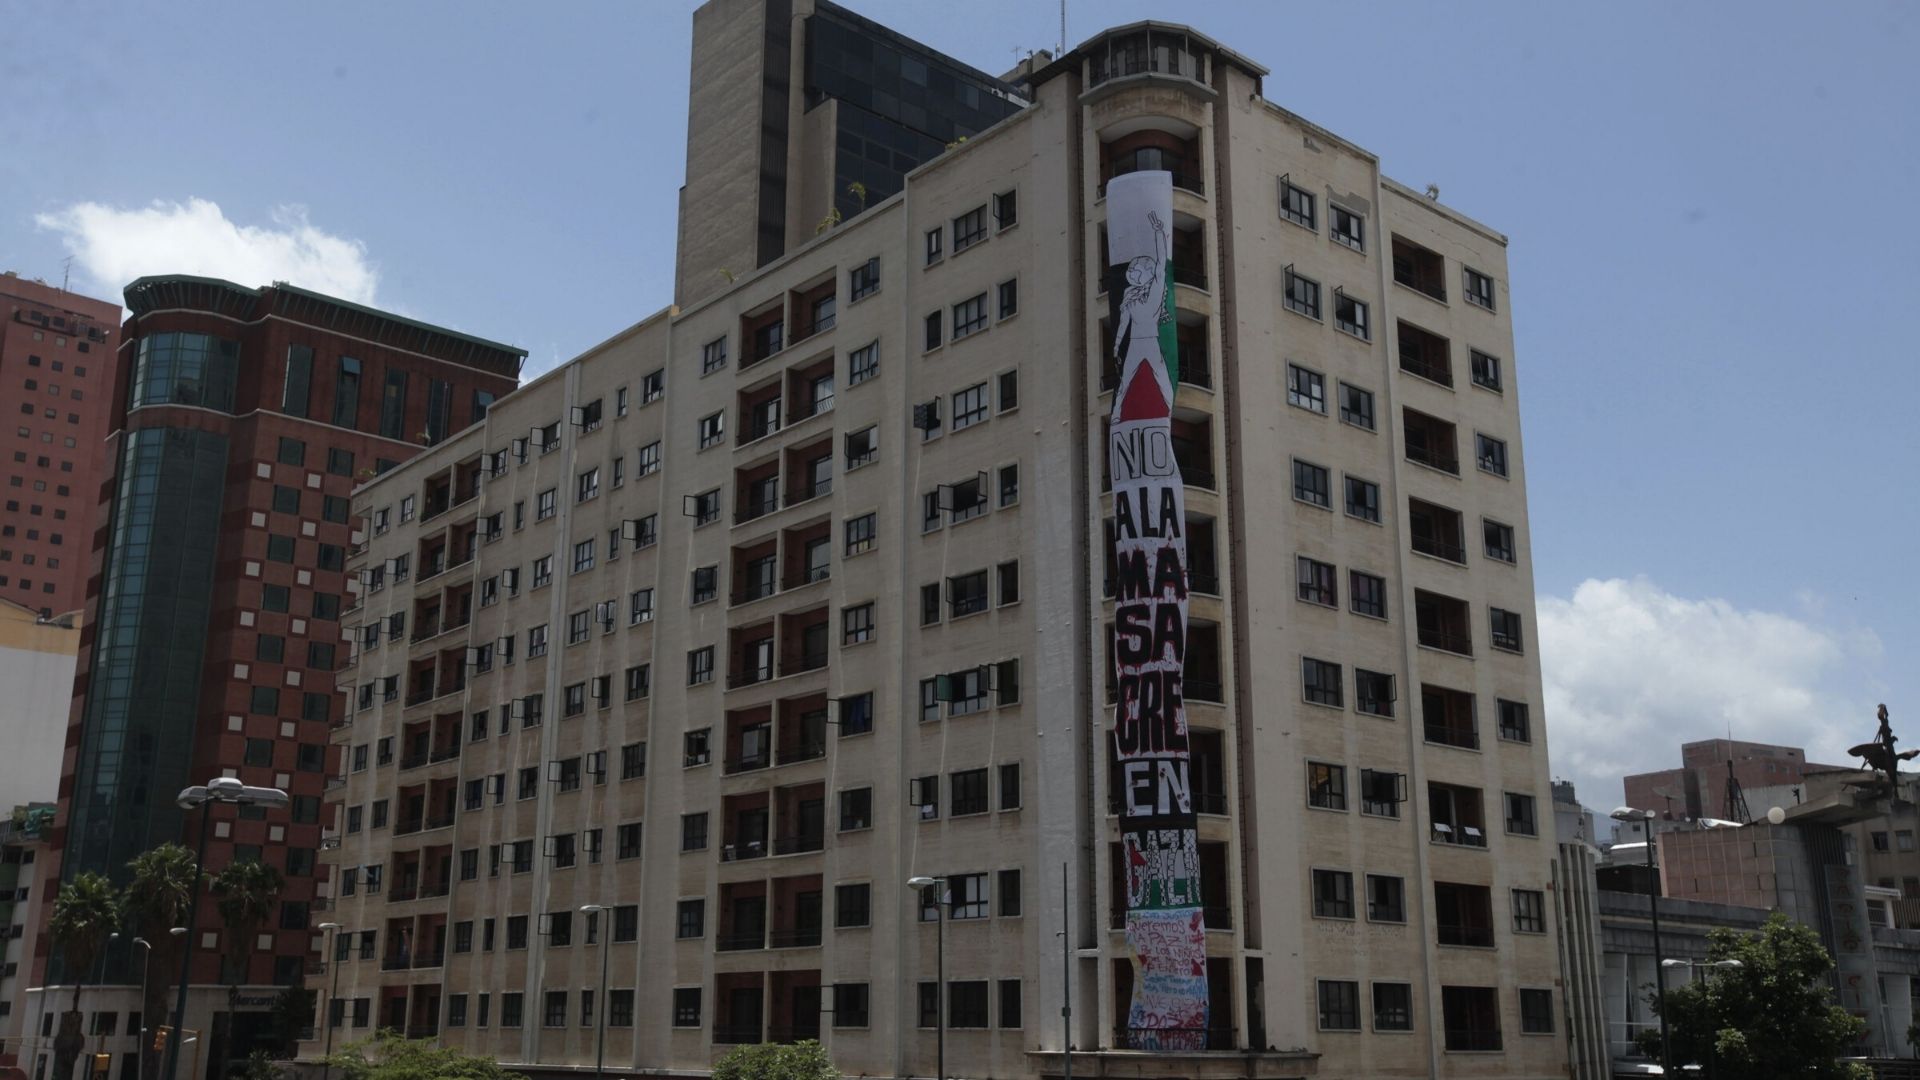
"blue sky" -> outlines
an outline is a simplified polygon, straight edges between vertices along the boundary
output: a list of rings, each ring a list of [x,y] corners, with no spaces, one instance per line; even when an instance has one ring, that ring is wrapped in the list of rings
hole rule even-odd
[[[1507,232],[1554,771],[1578,780],[1588,801],[1611,805],[1620,773],[1677,763],[1677,741],[1723,734],[1803,744],[1827,758],[1871,731],[1872,703],[1884,700],[1920,745],[1915,574],[1916,362],[1909,325],[1920,290],[1920,211],[1902,189],[1920,174],[1920,8],[1891,4],[1156,5],[1119,0],[1069,10],[1071,40],[1135,18],[1178,17],[1269,67],[1267,97],[1381,154],[1389,174]],[[278,275],[531,349],[533,367],[546,368],[665,304],[670,294],[675,203],[682,176],[691,3],[347,3],[246,8],[190,0],[161,7],[33,0],[14,8],[0,75],[0,266],[57,281],[71,252],[75,289],[112,296],[128,276],[191,267],[256,285]],[[992,72],[1058,37],[1058,9],[1006,0],[959,4],[853,2],[855,9]]]

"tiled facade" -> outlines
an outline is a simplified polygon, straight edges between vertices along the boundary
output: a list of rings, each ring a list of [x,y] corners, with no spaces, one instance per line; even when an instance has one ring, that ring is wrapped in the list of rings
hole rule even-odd
[[[737,1043],[818,1036],[847,1074],[932,1075],[937,927],[907,878],[946,876],[947,1067],[956,1075],[1043,1075],[1061,1071],[1063,975],[1071,973],[1074,1047],[1123,1075],[1560,1076],[1566,1061],[1550,890],[1554,853],[1504,237],[1382,176],[1375,157],[1261,98],[1262,68],[1183,28],[1146,23],[1109,32],[1026,77],[1031,104],[907,175],[905,188],[693,303],[651,317],[498,403],[483,423],[358,490],[352,647],[328,850],[339,995],[327,1012],[336,1040],[394,1026],[534,1068],[592,1065],[603,1018],[608,1063],[621,1069],[699,1072]],[[1193,738],[1215,1051],[1167,1059],[1122,1048],[1131,970],[1120,932],[1107,757],[1103,425],[1110,408],[1101,278],[1104,181],[1137,167],[1175,172],[1173,259],[1183,378],[1174,407],[1193,576],[1185,686]],[[695,17],[695,78],[746,78],[763,47],[761,4],[716,0]],[[733,182],[701,171],[695,126],[688,189]]]

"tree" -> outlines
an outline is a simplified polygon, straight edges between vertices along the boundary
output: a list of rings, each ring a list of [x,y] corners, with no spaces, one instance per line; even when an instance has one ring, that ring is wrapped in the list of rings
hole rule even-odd
[[[738,1046],[717,1062],[713,1069],[712,1080],[838,1080],[839,1074],[821,1044],[815,1040],[805,1040],[792,1044],[778,1044],[772,1043]]]
[[[1670,1024],[1672,1062],[1713,1065],[1718,1076],[1758,1080],[1847,1080],[1870,1075],[1856,1064],[1838,1061],[1865,1032],[1865,1023],[1834,1002],[1825,977],[1834,965],[1813,931],[1776,912],[1762,929],[1749,935],[1723,927],[1709,932],[1710,961],[1738,960],[1740,968],[1712,969],[1709,977],[1667,991],[1665,1011]],[[1654,1057],[1659,1053],[1658,1029],[1640,1033],[1640,1048]],[[1650,999],[1656,1013],[1661,1011],[1657,997]]]
[[[80,991],[121,920],[116,890],[104,875],[84,871],[62,886],[54,902],[48,930],[53,947],[58,950],[66,973],[74,985],[72,1009],[62,1014],[59,1033],[55,1040],[55,1077],[70,1077],[85,1041],[81,1028]]]
[[[169,1022],[168,990],[176,981],[185,938],[171,934],[171,929],[185,924],[197,873],[194,853],[179,844],[167,843],[136,856],[128,865],[131,876],[123,891],[121,903],[125,924],[150,945],[145,961],[142,1013],[150,1029]],[[151,1038],[140,1039],[141,1075],[156,1076],[163,1060]]]
[[[370,1039],[349,1044],[325,1059],[335,1075],[343,1080],[521,1080],[520,1075],[502,1068],[489,1058],[468,1056],[450,1048],[441,1047],[433,1040],[409,1040],[389,1029],[380,1032]]]
[[[216,900],[216,908],[225,928],[228,1009],[224,1019],[216,1017],[210,1060],[224,1064],[231,1056],[230,1042],[234,1016],[238,1007],[239,986],[245,980],[258,931],[275,912],[283,879],[279,871],[256,859],[233,862],[213,878],[210,889]]]

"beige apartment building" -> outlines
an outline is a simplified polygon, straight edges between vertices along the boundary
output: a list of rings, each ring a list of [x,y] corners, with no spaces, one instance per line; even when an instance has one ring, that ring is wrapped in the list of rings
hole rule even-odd
[[[532,1069],[592,1068],[602,1026],[609,1069],[697,1075],[737,1044],[817,1037],[846,1075],[935,1076],[942,1013],[946,1072],[965,1077],[1059,1075],[1068,1038],[1076,1071],[1135,1076],[1559,1077],[1567,1062],[1550,891],[1554,855],[1504,236],[1382,176],[1376,157],[1263,98],[1264,68],[1184,26],[1135,23],[997,81],[952,62],[820,0],[714,0],[697,13],[677,303],[497,402],[482,422],[359,489],[359,577],[333,818],[321,1024],[335,1044],[392,1026]],[[1192,587],[1185,675],[1207,930],[1208,1050],[1168,1056],[1125,1048],[1130,984],[1110,783],[1103,428],[1112,406],[1102,226],[1105,181],[1140,168],[1174,173],[1173,253],[1181,376],[1175,407]],[[864,109],[912,105],[893,79],[1006,113],[844,205]],[[873,72],[867,89],[824,91],[828,61]]]

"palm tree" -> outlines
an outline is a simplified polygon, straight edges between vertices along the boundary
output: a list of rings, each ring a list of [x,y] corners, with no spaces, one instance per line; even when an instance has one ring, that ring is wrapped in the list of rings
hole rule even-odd
[[[48,931],[53,946],[58,950],[65,970],[74,983],[73,1006],[62,1017],[55,1043],[55,1077],[71,1076],[85,1039],[81,1029],[80,995],[83,982],[105,949],[108,939],[121,921],[117,893],[107,877],[85,871],[63,885],[55,899]]]
[[[212,1041],[220,1075],[226,1073],[225,1062],[230,1055],[229,1041],[238,1004],[239,986],[245,980],[257,933],[276,910],[283,879],[279,871],[256,859],[233,862],[213,878],[210,889],[216,900],[216,908],[224,926],[228,949],[227,965],[228,1007],[224,1026],[216,1021],[217,1037]]]
[[[136,856],[127,866],[132,875],[122,894],[123,913],[128,926],[148,942],[141,1013],[151,1028],[167,1022],[167,989],[178,977],[172,970],[181,958],[184,938],[170,934],[173,927],[184,926],[197,873],[194,852],[178,844],[167,843]],[[156,1076],[162,1060],[151,1038],[141,1038],[142,1076]]]

